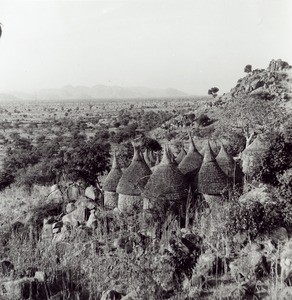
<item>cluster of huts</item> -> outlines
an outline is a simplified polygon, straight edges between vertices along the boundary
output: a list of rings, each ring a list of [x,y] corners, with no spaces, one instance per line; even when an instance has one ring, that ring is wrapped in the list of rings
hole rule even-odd
[[[239,165],[227,152],[223,144],[217,156],[214,153],[208,141],[202,151],[203,155],[198,151],[191,136],[189,136],[189,148],[187,152],[183,147],[176,158],[169,147],[165,144],[161,161],[158,155],[147,150],[142,153],[140,144],[133,143],[134,153],[131,164],[127,168],[122,171],[117,160],[116,154],[114,154],[112,167],[103,184],[104,196],[104,207],[110,209],[118,208],[121,213],[130,213],[134,211],[152,208],[162,203],[184,205],[190,192],[195,193],[202,194],[207,202],[221,200],[223,195],[236,185],[241,187],[243,183],[243,174]]]

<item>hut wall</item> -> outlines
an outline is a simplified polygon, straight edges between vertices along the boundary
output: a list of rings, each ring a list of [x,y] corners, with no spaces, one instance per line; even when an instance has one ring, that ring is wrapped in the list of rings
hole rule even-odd
[[[142,211],[143,205],[143,200],[141,195],[129,195],[119,194],[118,199],[118,208],[122,213],[129,214],[140,211]]]
[[[109,209],[113,209],[117,207],[118,207],[118,201],[119,195],[115,192],[111,192],[105,191],[104,194],[104,204],[105,208]]]

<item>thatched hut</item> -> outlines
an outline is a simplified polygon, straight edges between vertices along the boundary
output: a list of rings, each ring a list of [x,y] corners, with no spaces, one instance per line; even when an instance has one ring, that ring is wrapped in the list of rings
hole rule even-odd
[[[184,158],[187,154],[187,153],[184,148],[183,146],[180,151],[175,160],[176,160],[177,164],[179,165]]]
[[[105,180],[103,185],[104,195],[104,204],[105,208],[113,209],[113,208],[117,207],[118,203],[118,193],[116,193],[116,191],[119,181],[122,176],[123,173],[119,164],[117,160],[116,154],[114,151],[112,167]]]
[[[196,147],[190,134],[189,135],[189,147],[188,151],[186,155],[183,159],[178,166],[179,170],[185,175],[191,185],[193,190],[197,190],[196,177],[197,179],[197,174],[199,170],[203,160],[203,156],[199,153]]]
[[[140,152],[140,146],[133,143],[134,151],[134,155],[131,163],[128,168],[124,171],[122,176],[118,184],[116,191],[119,195],[118,202],[118,207],[121,212],[127,213],[131,213],[137,209],[142,208],[143,204],[141,192],[148,180],[151,173],[151,171]]]
[[[229,187],[229,179],[227,175],[223,171],[218,164],[212,152],[209,142],[205,148],[205,153],[202,165],[198,174],[198,189],[200,193],[204,194],[204,196],[207,201],[216,198],[221,198],[222,193],[224,193]]]
[[[242,169],[244,173],[244,174],[249,175],[249,173],[262,163],[262,159],[265,153],[268,149],[268,146],[266,142],[259,136],[257,136],[253,142],[242,152],[242,157],[241,155],[242,161]]]
[[[222,144],[221,148],[217,156],[216,155],[216,160],[218,164],[223,171],[228,177],[234,181],[235,167],[235,162],[233,158],[226,150],[223,144]]]
[[[149,179],[149,180],[145,186],[143,194],[144,198],[144,209],[151,208],[156,205],[166,205],[168,206],[173,205],[180,208],[185,201],[188,193],[188,183],[185,177],[179,169],[173,159],[172,154],[169,148],[165,146],[163,157],[159,165],[157,165],[155,169]]]

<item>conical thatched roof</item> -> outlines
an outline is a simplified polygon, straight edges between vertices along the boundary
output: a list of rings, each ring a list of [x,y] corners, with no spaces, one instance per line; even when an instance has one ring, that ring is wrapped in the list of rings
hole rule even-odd
[[[113,161],[111,170],[108,174],[104,182],[103,186],[103,190],[106,191],[111,192],[115,192],[120,179],[121,178],[123,173],[118,162],[116,157],[116,153],[114,151]]]
[[[181,172],[177,167],[173,160],[171,152],[167,146],[165,146],[163,157],[159,165],[156,166],[151,176],[144,189],[143,195],[149,199],[162,199],[171,201],[184,199],[187,195],[188,191],[188,184],[184,176]]]
[[[117,193],[125,195],[140,195],[143,188],[147,182],[151,173],[150,169],[146,163],[140,152],[140,147],[133,143],[134,151],[134,155],[131,163],[127,169],[124,172],[120,180],[116,190]]]
[[[184,148],[183,146],[180,151],[175,160],[176,160],[177,164],[180,164],[183,159],[187,154],[187,153]]]
[[[224,146],[223,144],[216,158],[216,160],[218,164],[223,171],[228,177],[232,178],[234,177],[235,167],[235,162],[232,156],[228,154]]]
[[[199,172],[198,177],[198,189],[202,194],[215,195],[219,195],[229,187],[229,181],[228,177],[222,170],[219,166],[212,152],[209,142],[205,148],[205,153],[202,165]]]
[[[178,167],[180,171],[184,174],[186,174],[194,171],[199,169],[202,163],[203,158],[201,154],[200,154],[195,146],[192,138],[190,134],[189,135],[189,142],[190,142],[188,151],[186,155],[180,163]]]
[[[257,136],[253,142],[242,152],[242,155],[253,155],[255,153],[259,152],[263,152],[267,150],[267,143],[259,136]]]

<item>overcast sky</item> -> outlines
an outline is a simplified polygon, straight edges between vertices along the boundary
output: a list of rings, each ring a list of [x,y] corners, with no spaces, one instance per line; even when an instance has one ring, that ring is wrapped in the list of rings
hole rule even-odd
[[[191,94],[203,95],[211,86],[217,86],[221,93],[228,91],[236,84],[237,79],[244,76],[244,66],[251,63],[254,68],[266,68],[270,60],[280,58],[292,64],[292,0],[286,0],[171,0],[71,1],[0,1],[0,21],[3,25],[3,34],[0,40],[0,91],[57,88],[67,85],[79,85],[92,86],[96,84],[127,86],[144,86],[158,88],[176,88]]]

